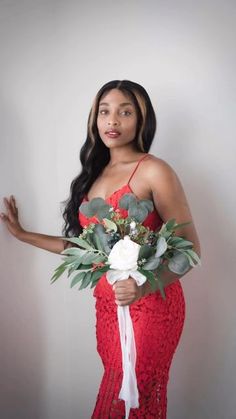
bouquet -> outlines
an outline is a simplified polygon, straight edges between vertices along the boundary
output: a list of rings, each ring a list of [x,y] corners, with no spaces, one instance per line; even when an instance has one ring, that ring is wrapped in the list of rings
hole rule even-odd
[[[148,200],[138,200],[133,193],[123,195],[119,202],[118,209],[114,209],[101,198],[95,198],[90,201],[81,204],[80,210],[85,216],[94,220],[84,228],[79,236],[65,239],[77,246],[68,248],[62,252],[64,262],[56,269],[51,281],[56,281],[66,270],[69,278],[72,274],[71,287],[79,284],[79,290],[89,286],[94,287],[105,272],[109,284],[132,277],[140,287],[147,279],[153,289],[159,288],[161,295],[165,299],[164,287],[161,280],[161,276],[166,269],[182,276],[190,268],[200,264],[200,259],[193,249],[193,243],[182,237],[176,236],[176,230],[182,226],[190,223],[178,224],[174,218],[163,224],[158,231],[154,231],[142,224],[150,212],[154,209],[152,201]],[[129,306],[118,306],[117,309],[122,356],[123,378],[119,398],[125,400],[126,419],[129,417],[130,408],[135,408],[139,407],[137,382],[135,373],[136,351],[134,333],[129,310]]]
[[[87,218],[96,217],[96,222],[92,222],[84,228],[79,237],[64,238],[77,246],[68,248],[62,252],[64,262],[57,267],[51,279],[53,284],[66,270],[69,278],[73,275],[71,283],[71,288],[80,283],[79,290],[89,286],[94,287],[104,273],[109,272],[107,277],[112,276],[112,270],[121,270],[125,268],[139,273],[149,281],[153,289],[158,287],[163,298],[165,298],[164,288],[161,279],[162,274],[166,269],[182,276],[190,268],[200,264],[200,259],[193,249],[193,243],[176,235],[176,229],[190,223],[178,224],[172,219],[163,224],[159,231],[155,232],[141,224],[154,208],[151,200],[138,200],[133,193],[125,194],[120,200],[116,210],[101,198],[95,198],[90,201],[81,204],[80,210]]]

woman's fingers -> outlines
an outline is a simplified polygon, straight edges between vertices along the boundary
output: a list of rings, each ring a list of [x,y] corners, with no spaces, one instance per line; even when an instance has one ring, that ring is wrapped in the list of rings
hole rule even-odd
[[[135,301],[139,299],[141,296],[141,292],[140,287],[138,287],[136,283],[133,279],[134,278],[130,278],[128,279],[123,281],[119,281],[115,283],[113,287],[115,296],[116,303],[123,306],[126,305],[130,304]]]
[[[3,213],[1,213],[0,216],[1,218],[4,222],[7,221],[7,216]]]
[[[11,196],[10,199],[12,214],[15,217],[13,218],[18,220],[18,209],[16,205],[16,202],[14,196]]]
[[[11,205],[13,211],[17,212],[16,200],[15,199],[13,195],[10,197],[10,201]]]
[[[130,301],[131,300],[125,300],[121,301],[119,300],[115,300],[115,303],[120,306],[125,306],[129,305],[134,302],[134,300]]]
[[[4,200],[5,207],[7,211],[7,217],[11,223],[17,220],[18,216],[18,210],[16,204],[15,198],[12,196],[11,195],[9,199],[5,197]]]
[[[3,222],[4,222],[10,233],[16,237],[18,236],[19,232],[23,231],[21,224],[19,222],[18,215],[18,211],[16,203],[14,196],[11,195],[9,198],[4,197],[4,203],[6,210],[6,211],[1,213],[0,217]]]
[[[3,199],[7,214],[9,217],[9,215],[11,211],[10,197],[9,199],[5,197],[4,199]]]
[[[15,200],[14,196],[11,195],[8,201],[8,209],[15,214],[17,213],[16,201]]]

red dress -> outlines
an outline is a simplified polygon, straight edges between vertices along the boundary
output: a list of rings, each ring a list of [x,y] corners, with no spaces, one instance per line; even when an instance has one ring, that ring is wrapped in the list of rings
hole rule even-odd
[[[139,396],[139,408],[130,410],[129,419],[166,419],[167,401],[167,385],[170,365],[181,335],[185,316],[185,304],[181,283],[177,280],[165,289],[166,298],[164,301],[158,291],[145,297],[130,305],[130,313],[133,323],[137,355],[136,366],[136,373]],[[112,288],[108,283],[104,274],[96,286],[94,292],[96,300],[96,325],[97,349],[104,365],[104,372],[92,419],[121,419],[125,417],[125,406],[124,401],[118,398],[122,381],[122,359],[117,314],[117,309]],[[105,200],[117,210],[119,199],[125,194],[132,193],[129,183],[130,181]],[[142,223],[155,231],[163,222],[155,209]],[[82,227],[96,220],[87,218],[79,212],[79,219]]]

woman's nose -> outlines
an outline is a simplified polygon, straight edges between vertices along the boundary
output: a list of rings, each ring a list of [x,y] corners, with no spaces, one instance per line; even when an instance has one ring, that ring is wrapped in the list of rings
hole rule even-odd
[[[108,120],[108,125],[111,126],[117,126],[119,124],[119,120],[118,119],[115,115],[111,115],[109,119]]]

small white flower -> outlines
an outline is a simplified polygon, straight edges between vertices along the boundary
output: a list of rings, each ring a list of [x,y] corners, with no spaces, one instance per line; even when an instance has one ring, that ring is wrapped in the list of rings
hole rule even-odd
[[[136,234],[137,233],[136,222],[134,221],[133,220],[130,224],[130,234],[131,236]]]

